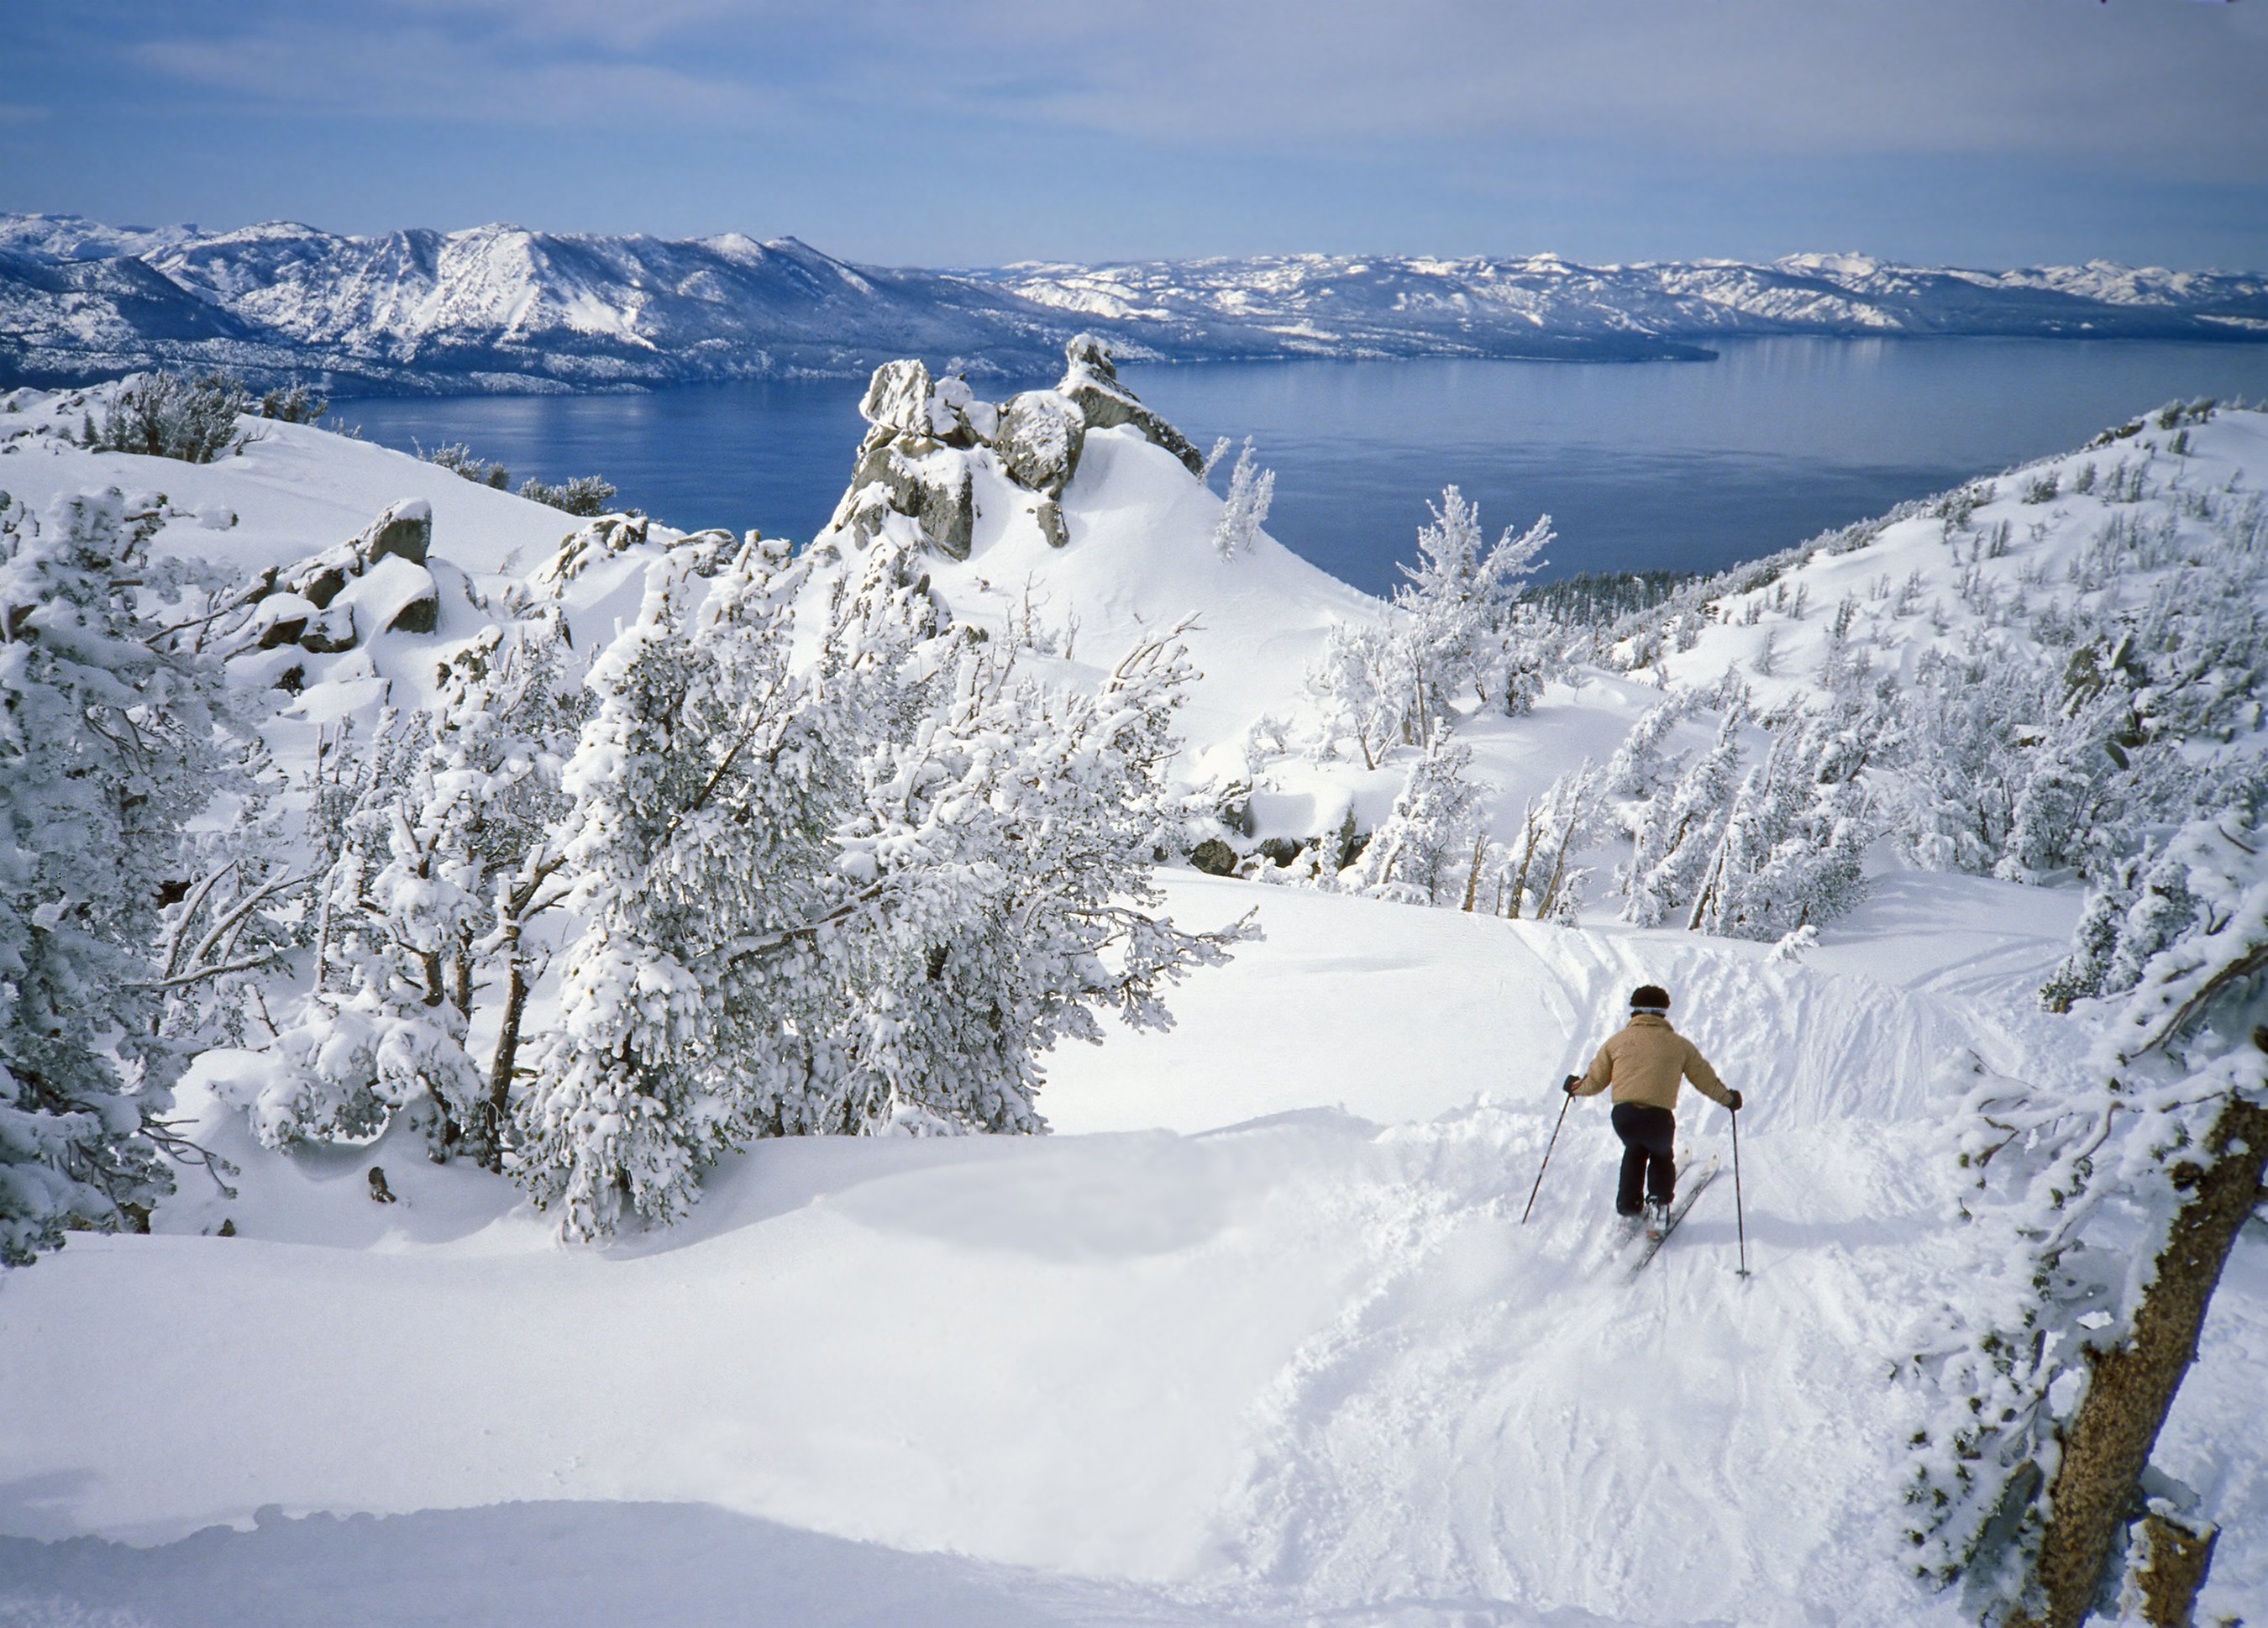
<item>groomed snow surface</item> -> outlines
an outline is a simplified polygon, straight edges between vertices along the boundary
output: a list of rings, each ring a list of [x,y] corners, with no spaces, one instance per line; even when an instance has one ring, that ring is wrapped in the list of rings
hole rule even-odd
[[[246,1168],[237,1200],[188,1182],[154,1238],[89,1237],[5,1283],[0,1359],[16,1401],[0,1455],[0,1624],[247,1624],[318,1623],[1699,1624],[1953,1624],[1960,1613],[1911,1587],[1895,1551],[1906,1392],[1889,1378],[1902,1330],[1960,1267],[1940,1120],[1962,1082],[1939,1077],[1948,1054],[2007,1071],[2056,1036],[2025,998],[2068,932],[2069,899],[1998,884],[1932,878],[1887,889],[1806,966],[1681,933],[1584,932],[1270,890],[1266,940],[1183,994],[1180,1029],[1063,1057],[1047,1103],[1063,1133],[1046,1139],[763,1143],[725,1171],[689,1227],[607,1251],[567,1251],[493,1179],[426,1165],[410,1142],[280,1162],[216,1116],[203,1128]],[[1528,1227],[1518,1219],[1562,1100],[1555,1090],[1642,978],[1668,982],[1688,1030],[1750,1096],[1742,1152],[1750,1278],[1738,1278],[1733,1182],[1720,1180],[1638,1284],[1622,1282],[1607,1211],[1616,1153],[1597,1101],[1571,1110]],[[2257,1407],[2268,1285],[2257,1250],[2241,1253],[2160,1460],[2204,1484]],[[2244,1463],[2209,1495],[2230,1525],[2214,1592],[2227,1610],[2257,1600],[2268,1486]],[[1192,877],[1174,886],[1176,912],[1203,921],[1241,909],[1251,886]],[[1689,1095],[1680,1129],[1687,1156],[1728,1149],[1726,1116]],[[368,1199],[370,1164],[383,1164],[400,1204]],[[1975,945],[1990,945],[1999,976],[1977,981]]]
[[[1257,904],[1267,937],[1175,994],[1179,1027],[1055,1057],[1047,1138],[770,1141],[729,1162],[688,1225],[601,1249],[568,1249],[494,1177],[426,1163],[414,1138],[284,1158],[260,1151],[209,1094],[222,1053],[184,1094],[198,1136],[243,1167],[235,1197],[188,1172],[149,1237],[76,1236],[61,1254],[0,1278],[0,1628],[300,1628],[308,1624],[1350,1624],[1359,1628],[1785,1628],[1965,1623],[1959,1603],[1911,1583],[1898,1538],[1915,1396],[1895,1371],[1917,1320],[1962,1289],[1948,1116],[1977,1071],[2033,1077],[2068,1064],[2087,1037],[2039,1012],[2032,992],[2067,946],[2077,893],[1890,870],[1798,963],[1695,933],[1516,923],[1174,873],[1174,914],[1208,926]],[[1194,599],[1207,606],[1209,685],[1189,716],[1225,747],[1355,600],[1278,549],[1220,566],[1204,551],[1217,499],[1166,491],[1155,450],[1110,435],[1066,502],[1073,542],[1053,558],[1015,522],[939,578],[960,614],[1004,621],[1030,574],[1081,620],[1081,663]],[[31,442],[0,462],[0,485],[29,496],[112,481],[172,494],[166,543],[255,565],[328,547],[406,495],[434,500],[436,552],[482,577],[512,548],[531,568],[571,522],[392,454],[280,425],[241,458],[201,470]],[[1646,980],[1669,985],[1677,1020],[1750,1101],[1741,1120],[1747,1279],[1730,1178],[1717,1182],[1646,1275],[1624,1283],[1609,1209],[1616,1150],[1598,1099],[1569,1109],[1528,1224],[1520,1217],[1576,1070]],[[2200,1619],[2268,1611],[2268,1475],[2256,1441],[2268,1379],[2268,1254],[2250,1242],[2235,1255],[2156,1462],[2199,1490],[2226,1528]],[[1601,675],[1470,734],[1500,818],[1584,755],[1603,760],[1653,692]],[[1727,1116],[1689,1093],[1679,1132],[1688,1159],[1730,1152]],[[1143,556],[1135,509],[1175,504],[1179,553]],[[1712,675],[1749,630],[1712,626],[1690,676]],[[371,652],[376,675],[409,680],[431,645]],[[1312,830],[1315,807],[1258,812]],[[1347,797],[1340,779],[1277,797]],[[1351,795],[1391,800],[1395,772]],[[373,1165],[401,1202],[372,1202]]]

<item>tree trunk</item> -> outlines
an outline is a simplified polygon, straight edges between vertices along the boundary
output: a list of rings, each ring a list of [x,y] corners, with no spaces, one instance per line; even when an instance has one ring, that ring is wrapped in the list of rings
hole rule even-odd
[[[483,1106],[483,1144],[478,1154],[481,1162],[495,1171],[502,1168],[504,1121],[510,1110],[510,1090],[514,1075],[523,1017],[530,989],[518,949],[516,930],[514,942],[511,947],[506,993],[498,1040],[490,1074],[488,1096]]]
[[[1554,910],[1565,877],[1565,862],[1573,835],[1581,822],[1584,803],[1580,789],[1565,819],[1536,915],[1539,919],[1548,919]]]
[[[2153,1513],[2144,1521],[2147,1554],[2146,1565],[2138,1571],[2144,1621],[2155,1628],[2192,1628],[2196,1597],[2205,1580],[2219,1531],[2209,1526],[2198,1532]]]
[[[2260,1201],[2263,1170],[2268,1170],[2268,1109],[2233,1094],[2219,1116],[2205,1145],[2210,1166],[2182,1165],[2171,1173],[2176,1188],[2191,1195],[2175,1219],[2125,1344],[2094,1356],[2089,1389],[2066,1435],[2062,1460],[2051,1492],[2051,1513],[2037,1560],[2036,1578],[2048,1603],[2040,1628],[2080,1628],[2092,1610],[2117,1535],[2134,1514],[2141,1474],[2196,1349],[2209,1303],[2238,1232]]]

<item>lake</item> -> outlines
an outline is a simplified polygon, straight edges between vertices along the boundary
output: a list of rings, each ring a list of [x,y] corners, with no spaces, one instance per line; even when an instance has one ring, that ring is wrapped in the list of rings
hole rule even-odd
[[[1443,484],[1459,483],[1494,529],[1550,512],[1559,534],[1545,578],[1588,570],[1719,568],[2025,460],[2075,446],[2101,429],[2176,398],[2268,401],[2268,344],[1808,338],[1726,342],[1714,362],[1633,364],[1442,360],[1128,365],[1123,380],[1204,447],[1217,436],[1253,437],[1260,460],[1278,473],[1270,532],[1322,567],[1369,591],[1385,592]],[[843,489],[863,426],[856,409],[863,380],[761,381],[624,395],[368,399],[337,403],[335,413],[374,441],[408,450],[466,441],[477,454],[551,481],[596,471],[619,486],[619,499],[684,528],[721,525],[804,540],[825,522]],[[995,399],[1050,379],[979,384]]]

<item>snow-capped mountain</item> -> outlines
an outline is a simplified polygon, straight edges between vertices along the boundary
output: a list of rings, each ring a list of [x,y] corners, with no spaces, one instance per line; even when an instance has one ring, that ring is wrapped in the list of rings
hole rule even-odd
[[[1602,359],[1704,358],[1712,340],[1757,335],[1933,335],[2239,339],[2268,337],[2268,277],[2107,265],[1981,271],[1900,266],[1854,255],[1801,255],[1764,264],[1707,262],[1589,267],[1550,255],[1503,258],[1298,256],[1101,265],[1035,264],[949,272],[853,266],[789,238],[762,243],[734,232],[696,240],[539,232],[509,225],[348,237],[286,222],[213,234],[191,226],[114,228],[70,217],[0,216],[0,383],[83,383],[152,365],[233,367],[262,382],[291,373],[328,375],[333,387],[388,391],[588,390],[743,377],[861,373],[896,356],[985,373],[1042,372],[1076,331],[1095,330],[1129,360],[1448,356]]]
[[[1549,255],[1454,259],[1309,255],[1085,266],[1032,263],[968,275],[1094,321],[1120,324],[1167,355],[1201,349],[1222,328],[1273,335],[1286,354],[1322,356],[1580,356],[1626,345],[1633,354],[1696,354],[1709,339],[1763,335],[2228,337],[2268,321],[2268,278],[2221,273],[2176,273],[2098,263],[1999,272],[1909,267],[1851,255],[1804,254],[1763,264],[1716,261],[1591,267]]]
[[[499,225],[453,233],[417,230],[357,239],[278,222],[225,233],[110,232],[18,217],[0,226],[0,371],[23,379],[91,379],[158,361],[228,364],[254,375],[296,369],[390,389],[583,389],[734,377],[857,372],[893,354],[1027,358],[1054,350],[1064,319],[983,285],[922,273],[852,268],[789,238],[764,244],[734,233],[698,240],[544,234]],[[210,326],[194,332],[190,312]]]

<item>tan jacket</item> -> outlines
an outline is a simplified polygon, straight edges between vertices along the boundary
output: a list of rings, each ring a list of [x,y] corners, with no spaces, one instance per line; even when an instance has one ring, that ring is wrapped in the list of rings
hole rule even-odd
[[[1584,1077],[1574,1087],[1574,1094],[1591,1095],[1612,1087],[1612,1101],[1675,1109],[1682,1077],[1719,1104],[1731,1107],[1730,1093],[1692,1043],[1676,1032],[1665,1017],[1638,1013],[1602,1046]]]

